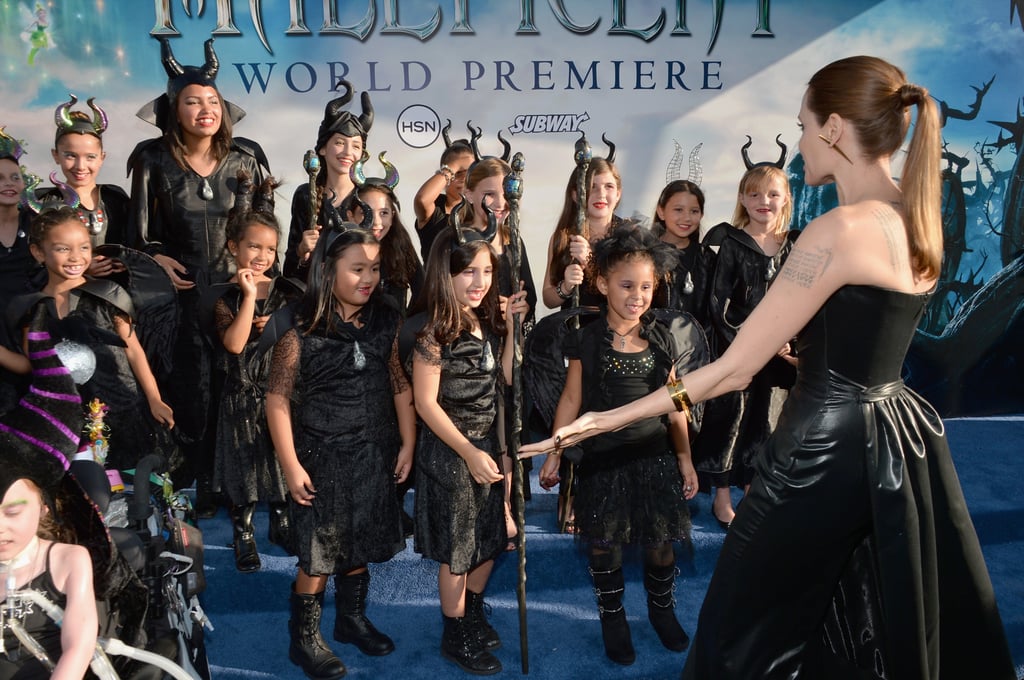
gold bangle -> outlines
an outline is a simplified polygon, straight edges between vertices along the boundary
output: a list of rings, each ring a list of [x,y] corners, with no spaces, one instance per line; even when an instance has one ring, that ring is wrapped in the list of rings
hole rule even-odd
[[[685,387],[680,379],[675,379],[668,382],[667,387],[669,395],[675,405],[676,411],[685,413],[687,419],[691,420],[691,410],[693,406]]]
[[[557,448],[547,454],[551,456],[560,457],[562,454],[562,450],[561,448]]]

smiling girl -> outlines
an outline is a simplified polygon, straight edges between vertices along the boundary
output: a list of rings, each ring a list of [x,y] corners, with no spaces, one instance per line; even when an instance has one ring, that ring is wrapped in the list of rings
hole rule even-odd
[[[649,619],[665,648],[679,653],[690,643],[673,612],[676,570],[673,542],[688,540],[690,520],[686,502],[697,493],[697,476],[691,460],[687,422],[683,414],[674,414],[667,419],[648,418],[618,432],[589,440],[577,469],[577,491],[574,507],[578,536],[586,543],[606,655],[617,664],[631,665],[636,657],[624,607],[623,545],[628,544],[643,546]],[[569,359],[567,379],[555,415],[554,428],[570,422],[584,411],[619,406],[666,383],[676,372],[676,365],[690,348],[681,345],[649,312],[657,287],[675,267],[676,253],[645,229],[624,224],[594,247],[595,285],[607,301],[602,318],[586,325],[570,337],[564,352]],[[559,481],[560,449],[548,456],[540,472],[540,484],[549,489]]]
[[[112,433],[107,463],[113,469],[131,468],[143,454],[157,451],[168,452],[169,438],[165,430],[175,427],[174,413],[164,401],[134,329],[132,303],[126,291],[113,281],[85,277],[92,255],[91,235],[75,210],[68,206],[44,211],[33,220],[30,237],[32,255],[46,268],[48,280],[40,294],[33,294],[14,300],[11,304],[14,309],[28,309],[41,295],[53,298],[48,304],[48,310],[63,338],[87,345],[95,356],[96,368],[91,378],[78,387],[84,403],[96,398],[108,406],[106,421]],[[24,359],[24,372],[28,371],[28,360]]]
[[[514,313],[522,319],[528,310],[525,290],[507,297],[503,316],[495,279],[499,258],[489,243],[494,231],[482,233],[474,229],[454,228],[437,236],[428,259],[424,297],[426,302],[425,323],[416,335],[412,369],[416,409],[424,424],[417,446],[417,484],[415,514],[415,550],[439,563],[438,588],[444,626],[440,653],[467,672],[484,675],[500,672],[502,663],[490,652],[500,646],[500,637],[485,619],[483,595],[496,558],[506,546],[503,477],[500,466],[498,438],[500,385],[511,383]]]
[[[622,221],[615,213],[622,195],[622,184],[619,172],[613,161],[613,151],[608,158],[595,158],[590,162],[587,173],[586,217],[582,234],[576,234],[576,218],[578,210],[577,181],[579,169],[574,169],[568,180],[562,212],[549,242],[547,267],[542,294],[545,305],[552,309],[569,307],[573,287],[580,286],[581,305],[600,304],[601,298],[592,288],[586,277],[593,245],[606,236]]]
[[[346,88],[344,94],[328,102],[317,135],[314,150],[319,159],[319,170],[315,178],[316,192],[311,196],[309,183],[303,183],[294,191],[291,207],[291,220],[284,264],[284,274],[306,280],[311,255],[321,230],[325,225],[325,208],[331,206],[338,208],[356,187],[350,172],[354,165],[365,157],[367,138],[373,123],[374,114],[369,94],[364,91],[361,96],[362,113],[358,116],[344,108],[354,96],[354,88],[348,81],[340,80],[337,86]],[[311,203],[315,203],[316,218],[312,220]]]
[[[179,418],[178,438],[186,465],[172,464],[175,483],[181,485],[197,479],[196,510],[200,517],[211,517],[216,510],[212,488],[217,392],[216,382],[211,380],[214,358],[200,321],[200,301],[207,286],[224,282],[232,275],[232,263],[225,245],[228,218],[238,186],[238,171],[244,171],[258,187],[270,173],[264,151],[253,141],[233,136],[233,126],[245,113],[222,97],[215,82],[219,66],[211,39],[205,43],[205,63],[201,66],[181,66],[171,52],[169,40],[162,38],[162,61],[168,76],[166,93],[145,107],[138,116],[160,128],[163,136],[139,143],[128,161],[132,176],[131,209],[135,246],[149,254],[164,268],[177,291],[181,317],[172,355],[173,379],[166,375],[165,390]]]
[[[394,651],[394,641],[374,627],[364,614],[370,579],[367,563],[386,561],[405,548],[395,485],[406,480],[412,465],[416,430],[411,388],[398,358],[396,339],[402,316],[388,298],[379,294],[380,246],[370,231],[348,222],[322,233],[312,254],[308,286],[295,311],[295,327],[284,333],[273,348],[266,400],[267,424],[289,490],[294,548],[298,556],[299,571],[292,590],[289,659],[312,678],[336,678],[346,674],[345,666],[324,642],[319,629],[324,593],[330,574],[335,574],[337,616],[333,639],[356,645],[365,655],[382,656]]]
[[[651,229],[661,240],[677,249],[678,263],[672,276],[671,284],[667,286],[664,307],[684,311],[692,315],[702,327],[709,330],[708,295],[713,265],[713,253],[700,242],[700,226],[704,214],[705,198],[699,186],[690,180],[675,180],[666,185],[659,196]]]
[[[727,228],[716,259],[709,304],[713,351],[718,357],[728,349],[742,325],[764,296],[793,246],[797,233],[788,231],[792,213],[792,202],[787,175],[781,167],[767,162],[752,166],[741,178],[733,221],[734,228]],[[746,389],[724,395],[708,404],[700,437],[696,441],[695,455],[704,491],[714,487],[713,514],[723,529],[728,529],[735,514],[731,501],[730,486],[745,488],[751,482],[753,462],[773,430],[788,390],[795,378],[795,361],[788,343],[777,350],[778,354],[753,379]]]
[[[119,186],[97,183],[106,155],[101,138],[107,128],[107,115],[91,98],[87,101],[94,115],[71,110],[78,98],[71,94],[69,101],[58,106],[55,112],[56,129],[54,145],[51,155],[63,174],[66,182],[78,195],[80,203],[76,208],[82,221],[89,229],[94,247],[107,243],[130,245],[129,197]],[[116,262],[105,256],[98,255],[93,258],[89,273],[94,276],[103,276],[122,269]],[[59,190],[53,189],[43,195],[59,194]]]
[[[257,571],[261,565],[254,536],[253,518],[258,500],[269,502],[270,520],[269,540],[289,551],[290,543],[286,485],[266,427],[264,400],[269,361],[266,354],[258,351],[259,340],[270,315],[296,298],[301,292],[290,280],[274,274],[280,233],[278,224],[265,197],[272,193],[277,184],[269,178],[258,191],[251,210],[233,217],[228,229],[227,248],[235,262],[236,273],[229,283],[215,289],[222,291],[214,304],[213,315],[217,338],[224,350],[221,354],[221,364],[225,377],[219,408],[215,461],[215,480],[230,500],[236,567],[240,572]]]

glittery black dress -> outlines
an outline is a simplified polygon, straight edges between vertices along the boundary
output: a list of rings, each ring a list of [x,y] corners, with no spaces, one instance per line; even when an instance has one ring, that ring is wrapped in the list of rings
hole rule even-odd
[[[215,483],[236,506],[260,501],[279,503],[288,499],[287,487],[275,455],[265,420],[265,388],[270,362],[269,354],[258,352],[260,333],[253,327],[242,354],[229,354],[221,345],[218,349],[218,364],[225,377],[219,408],[215,460]],[[241,294],[237,284],[227,284],[214,309],[216,329],[219,335],[226,331],[236,317],[241,303]],[[298,290],[282,279],[273,279],[267,298],[257,300],[255,316],[266,316],[279,309],[297,296]]]
[[[835,292],[798,336],[799,372],[776,428],[756,466],[756,476],[726,536],[701,612],[683,676],[688,679],[740,679],[882,677],[890,680],[979,678],[1013,680],[1016,676],[984,560],[951,459],[941,419],[929,404],[904,386],[899,374],[905,354],[929,297],[864,286],[846,286]]]
[[[147,400],[130,365],[124,344],[116,330],[116,320],[131,324],[134,309],[127,292],[114,282],[104,279],[87,279],[86,283],[72,290],[70,296],[70,311],[63,319],[59,319],[52,298],[46,302],[49,315],[53,322],[51,333],[57,338],[87,345],[95,356],[96,364],[92,377],[78,388],[84,406],[96,397],[108,407],[104,420],[109,432],[109,448],[106,467],[110,469],[133,469],[140,458],[150,453],[158,453],[166,457],[172,465],[177,461],[178,453],[169,431],[153,419]],[[40,294],[31,294],[12,301],[11,306],[27,310]]]
[[[287,397],[291,403],[291,422],[297,458],[310,477],[317,494],[311,506],[302,506],[290,501],[296,549],[300,567],[309,575],[343,573],[371,562],[384,562],[405,548],[394,481],[394,471],[401,442],[393,396],[409,385],[398,359],[395,341],[401,321],[397,310],[373,297],[361,313],[362,328],[334,316],[331,330],[322,326],[308,335],[301,325],[284,333],[273,349],[267,392]]]
[[[666,417],[644,419],[616,432],[604,434],[582,442],[583,456],[576,470],[578,484],[574,507],[578,535],[582,540],[600,545],[629,543],[647,546],[688,538],[690,518],[683,492],[683,482],[668,432]],[[583,363],[581,412],[606,410],[628,403],[665,385],[673,365],[689,348],[679,347],[649,313],[644,319],[641,335],[648,340],[648,348],[640,352],[624,353],[612,348],[613,335],[603,315],[566,340],[565,355]]]
[[[421,427],[416,450],[415,549],[425,557],[450,566],[452,573],[462,574],[500,554],[507,544],[503,504],[503,481],[482,486],[474,481],[464,460],[427,427]],[[501,372],[499,339],[488,335],[482,340],[465,331],[443,348],[430,339],[418,339],[414,350],[419,358],[441,368],[438,403],[459,430],[478,448],[491,454],[497,464],[498,457],[496,429],[499,380]]]
[[[693,446],[694,464],[700,476],[702,490],[708,491],[710,487],[744,486],[753,474],[751,466],[772,432],[795,375],[795,369],[783,359],[774,356],[765,367],[754,376],[747,388],[723,395],[707,402],[702,429]],[[715,358],[724,353],[751,312],[764,297],[770,284],[791,250],[797,233],[792,231],[775,256],[767,256],[755,241],[743,230],[727,226],[716,258],[709,302],[711,333],[709,339]]]

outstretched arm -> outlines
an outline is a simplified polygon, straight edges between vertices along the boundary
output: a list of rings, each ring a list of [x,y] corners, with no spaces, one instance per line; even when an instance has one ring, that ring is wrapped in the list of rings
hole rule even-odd
[[[850,263],[853,258],[841,256],[837,244],[836,229],[812,223],[804,232],[769,292],[743,325],[732,344],[721,358],[683,377],[683,381],[691,401],[695,403],[746,387],[752,378],[782,346],[798,333],[842,284],[859,282],[850,273],[862,263]],[[588,412],[569,425],[558,429],[552,438],[521,447],[522,458],[573,445],[597,434],[618,430],[642,418],[670,413],[677,410],[667,389],[660,389],[633,402],[606,412]]]

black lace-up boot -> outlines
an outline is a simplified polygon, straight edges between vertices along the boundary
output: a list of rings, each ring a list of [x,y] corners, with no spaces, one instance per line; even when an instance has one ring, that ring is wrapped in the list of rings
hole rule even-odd
[[[492,651],[501,647],[501,640],[496,630],[489,623],[486,616],[486,612],[490,607],[485,603],[483,594],[474,592],[467,589],[465,601],[465,615],[474,629],[481,644],[485,650]]]
[[[376,656],[383,656],[391,653],[395,647],[391,638],[377,630],[365,615],[366,605],[370,576],[368,570],[354,575],[335,574],[336,596],[336,617],[334,631],[334,639],[340,642],[355,644],[365,655]]]
[[[493,675],[503,670],[500,661],[492,654],[483,648],[470,622],[468,617],[450,617],[444,616],[444,629],[441,646],[441,653],[443,657],[455,663],[466,672],[477,675]]]
[[[343,663],[329,648],[321,635],[320,628],[324,593],[310,594],[294,593],[294,585],[290,600],[291,617],[289,623],[290,644],[289,649],[289,658],[292,663],[300,667],[308,678],[315,680],[334,680],[344,677],[347,671]]]

